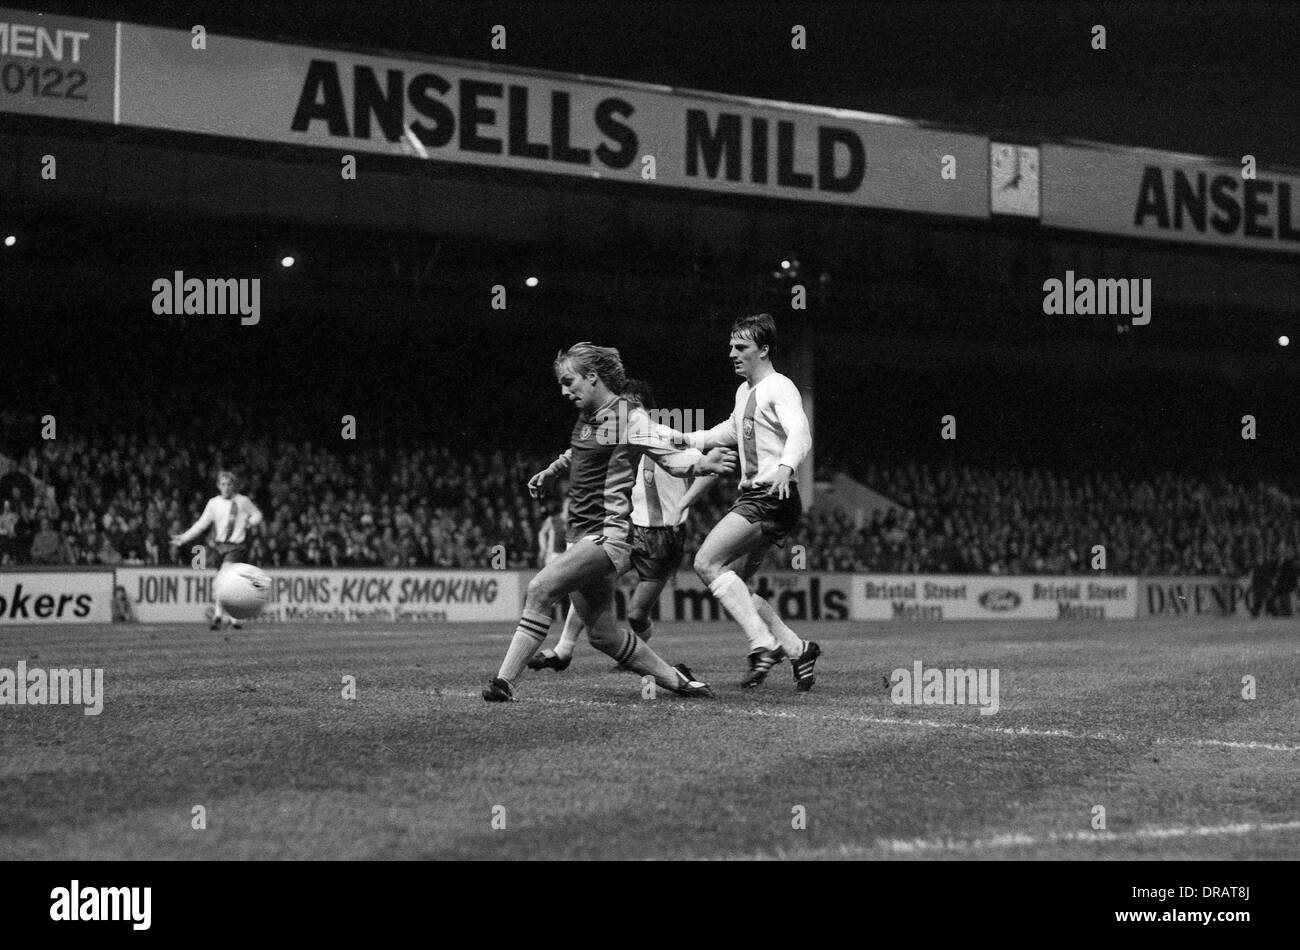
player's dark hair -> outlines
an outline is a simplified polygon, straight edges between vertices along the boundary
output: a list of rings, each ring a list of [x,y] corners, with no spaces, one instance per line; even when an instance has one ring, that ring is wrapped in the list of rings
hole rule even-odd
[[[572,346],[566,351],[559,351],[552,367],[558,376],[562,365],[568,362],[577,373],[584,376],[593,373],[601,380],[612,393],[619,394],[623,392],[627,382],[619,351],[615,348],[598,346],[589,342],[580,342]]]
[[[759,348],[768,347],[768,359],[772,358],[775,354],[777,335],[774,318],[767,312],[743,317],[737,320],[733,325],[730,332],[732,336],[741,336],[749,339]]]
[[[625,386],[622,394],[648,410],[658,408],[652,387],[644,381],[639,379],[630,378],[625,381]]]

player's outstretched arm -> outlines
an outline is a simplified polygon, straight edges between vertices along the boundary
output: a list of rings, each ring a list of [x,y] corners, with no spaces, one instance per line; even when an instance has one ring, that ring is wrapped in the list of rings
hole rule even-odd
[[[193,538],[198,536],[215,522],[211,509],[211,501],[200,517],[186,532],[171,537],[170,542],[171,547],[178,547],[186,543]]]
[[[715,472],[720,473],[724,470],[719,468],[721,456],[710,458],[693,448],[681,448],[679,443],[674,442],[669,434],[676,431],[664,426],[652,424],[644,409],[635,406],[628,415],[624,438],[638,453],[647,454],[663,469],[678,477],[687,477]]]
[[[737,453],[728,448],[719,446],[712,449],[695,466],[695,474],[708,475],[724,475],[735,471],[738,461]]]
[[[703,451],[716,447],[734,447],[739,445],[733,418],[728,417],[725,421],[709,429],[699,430],[688,433],[683,433],[665,426],[659,426],[665,430],[670,441],[676,445],[683,445]]]

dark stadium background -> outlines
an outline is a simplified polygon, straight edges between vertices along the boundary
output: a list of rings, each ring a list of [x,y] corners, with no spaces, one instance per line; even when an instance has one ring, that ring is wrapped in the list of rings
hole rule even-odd
[[[801,344],[813,354],[817,473],[872,479],[872,466],[981,466],[1020,481],[1034,467],[1063,476],[1123,477],[1106,503],[1159,496],[1166,552],[1144,566],[1179,571],[1170,549],[1201,479],[1233,478],[1233,495],[1300,488],[1296,391],[1300,334],[1295,263],[1284,256],[1052,232],[1029,222],[996,217],[979,223],[777,201],[666,193],[553,177],[545,181],[366,156],[361,165],[383,183],[344,215],[332,152],[5,116],[4,155],[17,187],[3,214],[24,240],[2,259],[5,353],[3,450],[16,458],[40,444],[34,420],[53,412],[62,428],[101,439],[187,434],[185,523],[207,489],[215,449],[240,465],[248,442],[263,435],[349,457],[359,480],[369,452],[436,444],[459,458],[505,450],[543,461],[565,444],[571,419],[548,370],[556,350],[583,338],[622,347],[630,370],[653,381],[665,403],[723,417],[734,387],[724,350],[728,322],[741,313],[770,308],[781,317],[784,357]],[[1300,16],[1288,6],[1169,4],[1053,5],[1050,17],[1025,4],[947,4],[921,23],[906,5],[622,5],[598,17],[580,4],[197,4],[189,6],[99,3],[89,13],[163,25],[446,55],[890,113],[997,134],[1083,138],[1234,156],[1251,151],[1263,165],[1297,160],[1296,79],[1282,48]],[[153,317],[141,288],[176,270],[263,276],[263,323]],[[1041,281],[1069,270],[1155,278],[1154,320],[1140,329],[1104,318],[1044,318]],[[452,200],[454,225],[415,232],[404,226],[404,195],[413,175],[435,178]],[[39,189],[17,179],[19,161],[56,147],[76,185]],[[796,257],[812,297],[807,315],[787,310],[789,279],[772,276],[781,257]],[[1294,524],[1254,504],[1237,522],[1273,539],[1294,533]],[[226,214],[201,185],[237,166],[250,177],[226,184],[241,207]],[[524,546],[543,511],[523,503],[509,545]],[[805,22],[813,40],[807,56],[789,51],[787,22]],[[497,21],[509,26],[509,52],[492,54],[484,39]],[[1096,53],[1082,39],[1094,21],[1108,25],[1109,50]],[[488,286],[509,286],[509,311],[488,307]],[[912,483],[896,473],[871,485],[889,496]],[[337,439],[343,414],[357,416],[358,440]],[[957,414],[958,440],[939,439],[939,419]],[[1241,440],[1241,415],[1259,419],[1260,439]],[[1141,488],[1156,473],[1175,473],[1175,489]],[[951,504],[926,510],[938,535]],[[273,263],[288,250],[301,260],[290,274]],[[1062,527],[1076,516],[1058,508],[1047,521]],[[50,12],[88,12],[83,5],[53,3]],[[526,273],[542,279],[535,291],[519,285]],[[530,202],[547,211],[513,219]]]
[[[1295,860],[1300,832],[1296,635],[1292,607],[1300,486],[1300,271],[1295,254],[1064,232],[1001,214],[977,221],[360,154],[358,180],[340,183],[338,151],[0,114],[0,233],[19,237],[0,251],[0,452],[18,467],[0,475],[0,564],[0,671],[21,662],[104,672],[104,716],[52,705],[0,709],[0,856],[20,860],[671,859],[774,859]],[[1106,142],[1257,161],[1261,170],[1300,169],[1300,5],[1227,3],[479,4],[360,2],[51,3],[43,10],[280,41],[438,56],[895,115],[1010,142]],[[864,518],[816,506],[756,582],[796,632],[825,646],[815,691],[796,692],[784,667],[757,690],[741,689],[743,639],[684,563],[656,618],[653,647],[712,683],[716,702],[655,695],[581,642],[570,671],[526,676],[516,704],[484,705],[480,691],[500,663],[537,557],[536,529],[558,500],[529,501],[523,482],[567,444],[573,420],[549,370],[556,351],[582,339],[616,345],[665,404],[722,419],[736,392],[725,344],[732,319],[766,308],[778,315],[778,369],[811,366],[817,477],[851,475],[913,513]],[[210,628],[212,572],[165,542],[200,514],[219,466],[236,466],[267,518],[247,559],[271,569],[281,595],[242,630]],[[975,894],[977,913],[1010,930],[1037,911],[1072,927],[1136,905],[1128,892],[1155,882],[1124,865],[1110,889],[1067,886],[1035,865],[1028,888],[1002,867],[938,888],[954,921],[953,894]],[[1152,323],[1042,315],[1043,281],[1065,273],[1153,280]],[[153,315],[151,282],[175,273],[262,279],[262,321]],[[398,604],[290,597],[284,590],[385,579],[413,566],[424,585],[458,583],[455,567],[500,597]],[[900,704],[888,683],[915,667],[1001,671],[1001,707],[992,719],[963,702]],[[95,622],[17,614],[18,586],[95,590]],[[688,552],[726,508],[729,485],[696,508]],[[297,930],[320,903],[281,901],[287,874],[266,890]],[[833,916],[838,906],[803,878],[797,900]],[[158,889],[158,916],[199,913]],[[788,309],[792,280],[810,287],[807,313]],[[495,23],[508,25],[508,51],[492,53],[486,39]],[[810,50],[790,51],[789,24],[808,26]],[[722,902],[688,893],[676,919]],[[36,180],[42,155],[59,156],[58,181]],[[8,914],[47,916],[43,893]],[[1108,26],[1108,50],[1089,48],[1091,24]],[[488,570],[494,544],[505,544],[509,571]],[[116,881],[103,865],[63,877]],[[488,306],[494,284],[508,287],[508,310]],[[808,570],[787,570],[795,544],[806,548]],[[1107,547],[1106,577],[1089,562],[1094,544]],[[1248,882],[1236,867],[1201,884]],[[957,416],[957,440],[939,438],[947,414]],[[1240,438],[1245,414],[1257,418],[1258,438]],[[356,440],[340,438],[343,415],[356,418]]]

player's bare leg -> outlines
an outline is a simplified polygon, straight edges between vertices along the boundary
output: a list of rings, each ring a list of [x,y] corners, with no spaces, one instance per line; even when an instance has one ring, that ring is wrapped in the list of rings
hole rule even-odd
[[[652,611],[668,581],[668,577],[640,580],[628,601],[627,618],[631,630],[642,640],[648,642],[653,631]]]
[[[579,587],[612,572],[609,558],[600,546],[585,538],[572,546],[559,558],[543,568],[529,583],[523,610],[505,658],[497,675],[482,695],[486,701],[508,701],[513,698],[514,687],[533,655],[545,640],[551,623],[551,609],[561,596],[571,593]]]
[[[712,692],[707,685],[698,681],[685,665],[670,666],[645,643],[630,631],[617,629],[614,620],[614,577],[612,573],[606,578],[592,583],[573,593],[574,603],[587,630],[590,643],[636,674],[652,676],[658,685],[677,693],[690,696],[711,696]]]
[[[575,607],[571,604],[560,638],[554,650],[542,650],[529,661],[528,668],[533,670],[550,669],[561,672],[568,668],[578,639],[587,628],[580,618]],[[656,580],[644,580],[639,582],[628,602],[627,615],[630,628],[642,641],[648,641],[652,632],[651,610],[667,582],[667,577]],[[614,668],[620,671],[627,671],[622,663]]]
[[[640,580],[628,600],[627,613],[627,620],[632,633],[645,642],[649,641],[653,631],[651,612],[660,594],[666,585],[668,577],[660,579]],[[617,665],[614,671],[626,671],[622,665]]]

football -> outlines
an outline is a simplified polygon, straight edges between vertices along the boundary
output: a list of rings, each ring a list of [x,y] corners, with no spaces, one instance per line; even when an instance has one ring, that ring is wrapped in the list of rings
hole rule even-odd
[[[219,606],[232,617],[242,620],[255,617],[269,600],[271,592],[271,578],[257,566],[244,563],[227,563],[220,568],[214,587],[214,593]]]

